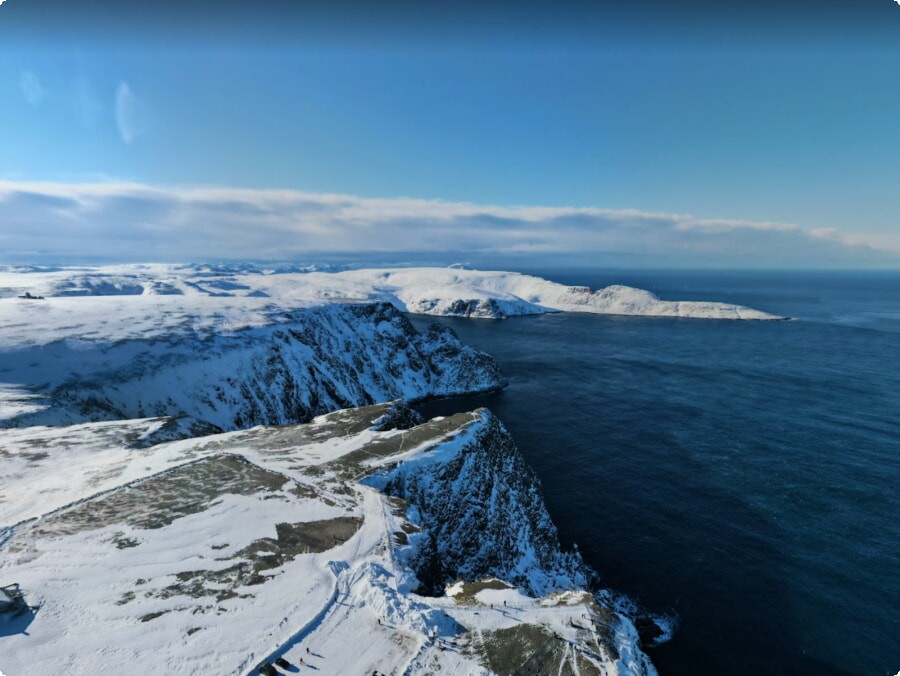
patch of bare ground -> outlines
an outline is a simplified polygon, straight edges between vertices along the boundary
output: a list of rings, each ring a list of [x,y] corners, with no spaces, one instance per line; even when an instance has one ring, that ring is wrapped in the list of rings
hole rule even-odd
[[[477,413],[466,412],[440,419],[433,419],[407,430],[398,430],[395,434],[376,438],[358,449],[322,466],[324,469],[332,471],[341,480],[361,479],[372,471],[368,465],[371,461],[389,457],[415,448],[432,441],[436,442],[463,431],[468,425],[477,419]]]
[[[488,668],[499,676],[523,676],[527,675],[542,676],[598,676],[602,673],[593,662],[580,653],[579,649],[544,627],[536,625],[523,624],[515,627],[482,632],[474,639],[470,649],[474,651]]]
[[[331,519],[296,523],[280,523],[276,525],[276,538],[259,538],[230,556],[221,558],[217,561],[234,561],[232,565],[220,569],[183,571],[174,575],[177,581],[161,589],[146,592],[147,597],[169,598],[175,596],[189,596],[193,598],[212,597],[218,602],[239,596],[251,596],[249,592],[240,593],[242,588],[262,584],[276,576],[277,569],[301,555],[324,552],[349,540],[362,525],[362,519],[355,517],[339,517]],[[128,599],[123,599],[120,603],[134,599],[133,595]]]
[[[480,592],[486,590],[503,590],[512,589],[512,586],[496,578],[474,581],[464,581],[461,585],[461,590],[456,593],[453,597],[457,604],[466,605],[472,605],[481,604],[475,597]]]
[[[49,515],[28,527],[31,537],[54,537],[102,528],[112,524],[126,524],[138,529],[154,529],[164,527],[179,518],[204,511],[215,500],[225,494],[251,495],[256,493],[278,491],[290,480],[282,474],[263,469],[236,456],[222,455],[203,459],[177,467]]]

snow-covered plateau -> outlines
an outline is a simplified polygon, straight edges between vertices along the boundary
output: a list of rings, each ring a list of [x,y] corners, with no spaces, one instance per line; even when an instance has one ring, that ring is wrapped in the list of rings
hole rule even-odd
[[[224,321],[253,323],[264,322],[271,313],[334,301],[387,301],[403,312],[431,315],[501,319],[512,316],[561,311],[600,314],[743,320],[770,320],[782,317],[738,305],[713,302],[661,300],[648,291],[616,284],[596,291],[584,286],[567,286],[533,276],[511,272],[470,270],[458,268],[407,268],[348,270],[339,272],[291,272],[292,268],[264,268],[248,265],[224,265],[214,266],[150,264],[68,268],[0,267],[0,298],[29,294],[54,299],[90,296],[198,296],[219,298],[218,311],[225,313]],[[48,331],[53,326],[42,322]]]
[[[322,674],[655,674],[640,645],[634,624],[608,596],[588,593],[588,571],[575,553],[562,551],[536,482],[502,425],[484,409],[424,422],[402,404],[383,404],[328,413],[302,425],[262,427],[153,444],[172,419],[160,418],[0,430],[0,525],[0,581],[17,584],[30,608],[18,614],[0,612],[0,668],[8,675],[127,673],[206,674],[256,674],[263,665],[286,659],[288,672],[310,669]]]

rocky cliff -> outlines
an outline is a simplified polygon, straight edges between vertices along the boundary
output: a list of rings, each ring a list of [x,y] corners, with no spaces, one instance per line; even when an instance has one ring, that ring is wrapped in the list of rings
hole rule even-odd
[[[45,344],[16,347],[0,353],[0,371],[5,372],[7,413],[5,423],[0,410],[0,425],[69,424],[80,422],[161,416],[182,416],[193,428],[211,425],[222,431],[258,425],[304,422],[327,411],[401,398],[410,399],[484,391],[504,386],[503,376],[490,356],[463,345],[449,328],[433,326],[420,334],[394,306],[382,302],[362,304],[333,304],[296,310],[276,323],[205,335],[197,330],[149,339],[101,340],[59,340]]]
[[[137,420],[0,430],[0,453],[5,469],[0,480],[0,576],[19,583],[31,610],[0,621],[0,634],[9,646],[3,669],[24,676],[52,673],[91,674],[101,671],[182,674],[259,674],[260,666],[280,658],[330,674],[517,674],[654,675],[632,621],[601,596],[589,593],[578,556],[562,552],[535,479],[499,422],[485,410],[422,421],[401,406],[380,405],[334,412],[302,425],[262,427],[135,448],[163,420]],[[427,579],[431,566],[451,585],[420,596],[407,583],[414,574]]]
[[[421,454],[396,466],[372,480],[388,494],[403,499],[412,505],[411,518],[424,532],[408,555],[409,565],[416,571],[423,593],[438,594],[453,580],[495,577],[535,595],[587,587],[590,574],[577,553],[561,551],[556,528],[545,506],[538,479],[518,451],[511,436],[496,417],[483,409],[478,411],[478,423],[472,426],[466,439],[450,454]]]

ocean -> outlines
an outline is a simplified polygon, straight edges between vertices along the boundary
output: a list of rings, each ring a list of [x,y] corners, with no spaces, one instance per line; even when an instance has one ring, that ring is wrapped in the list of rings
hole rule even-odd
[[[744,322],[620,317],[562,313],[503,321],[414,318],[418,326],[435,320],[452,327],[466,342],[495,356],[511,383],[502,393],[429,403],[431,415],[484,405],[501,417],[541,480],[546,500],[565,546],[577,545],[608,587],[624,593],[651,611],[677,618],[674,639],[648,652],[662,674],[897,674],[900,664],[900,273],[802,272],[566,271],[529,271],[555,281],[599,287],[616,282],[649,289],[664,299],[725,301],[792,317],[790,322]]]

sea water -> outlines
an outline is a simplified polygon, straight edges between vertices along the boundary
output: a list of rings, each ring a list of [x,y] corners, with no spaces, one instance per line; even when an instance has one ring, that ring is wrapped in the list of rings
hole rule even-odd
[[[618,282],[649,289],[666,299],[725,301],[793,317],[790,322],[748,322],[622,317],[561,313],[502,321],[441,319],[466,342],[495,356],[511,383],[503,393],[430,404],[430,414],[483,404],[499,415],[540,477],[550,512],[567,547],[575,543],[609,588],[626,593],[649,610],[678,617],[674,639],[649,653],[662,674],[896,674],[900,668],[900,273],[577,272],[534,271],[555,281],[599,287]]]

